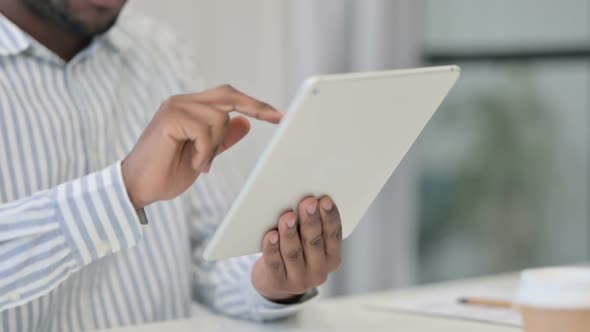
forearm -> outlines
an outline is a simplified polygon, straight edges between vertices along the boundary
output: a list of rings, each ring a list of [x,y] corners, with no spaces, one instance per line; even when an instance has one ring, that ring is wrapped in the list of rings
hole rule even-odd
[[[10,203],[0,205],[0,311],[23,304],[44,294],[56,287],[71,274],[97,259],[135,245],[142,235],[139,222],[127,195],[121,176],[119,163],[104,170],[60,185],[56,187]]]

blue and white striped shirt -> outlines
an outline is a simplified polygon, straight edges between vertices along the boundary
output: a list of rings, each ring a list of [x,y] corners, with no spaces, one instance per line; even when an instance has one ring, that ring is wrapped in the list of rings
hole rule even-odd
[[[145,18],[133,19],[123,15],[115,26],[67,63],[41,45],[0,14],[0,330],[5,331],[73,331],[99,329],[189,316],[194,299],[222,313],[246,319],[273,319],[295,312],[300,306],[283,306],[268,301],[257,293],[251,283],[250,272],[255,256],[209,263],[202,260],[201,249],[225,211],[235,191],[231,173],[217,171],[201,178],[187,193],[172,201],[156,203],[145,208],[151,224],[142,227],[128,198],[122,179],[119,162],[131,148],[163,100],[174,94],[199,90],[202,86],[195,78],[191,57],[178,47],[174,34]]]

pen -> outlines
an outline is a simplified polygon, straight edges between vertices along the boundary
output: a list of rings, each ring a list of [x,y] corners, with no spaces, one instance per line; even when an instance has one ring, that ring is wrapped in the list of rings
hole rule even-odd
[[[465,297],[460,299],[459,297],[458,302],[462,304],[482,306],[496,308],[502,308],[513,309],[514,307],[513,303],[509,301],[505,300],[491,299],[487,298],[469,297]]]

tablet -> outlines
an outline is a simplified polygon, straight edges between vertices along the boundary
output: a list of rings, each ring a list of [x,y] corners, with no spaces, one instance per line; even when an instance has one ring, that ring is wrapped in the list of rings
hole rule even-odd
[[[376,72],[343,74],[312,77],[306,80],[302,85],[275,133],[230,209],[206,248],[203,258],[213,260],[261,252],[263,236],[270,230],[276,228],[279,216],[288,209],[296,211],[300,201],[310,195],[317,196],[330,195],[335,202],[341,215],[343,238],[349,236],[458,78],[461,70],[458,66],[433,67]]]

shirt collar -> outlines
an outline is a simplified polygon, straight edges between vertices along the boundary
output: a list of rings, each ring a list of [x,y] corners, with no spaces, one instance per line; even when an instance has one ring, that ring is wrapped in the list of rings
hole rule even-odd
[[[1,13],[0,14],[0,56],[17,55],[32,47],[34,42],[33,38],[26,33]],[[116,24],[106,32],[95,38],[85,51],[94,51],[102,42],[116,51],[123,51],[130,47],[132,40],[124,28],[120,17]]]
[[[17,26],[0,13],[0,56],[5,55],[15,55],[20,53],[24,51],[30,47],[32,42],[31,37],[24,32]]]

